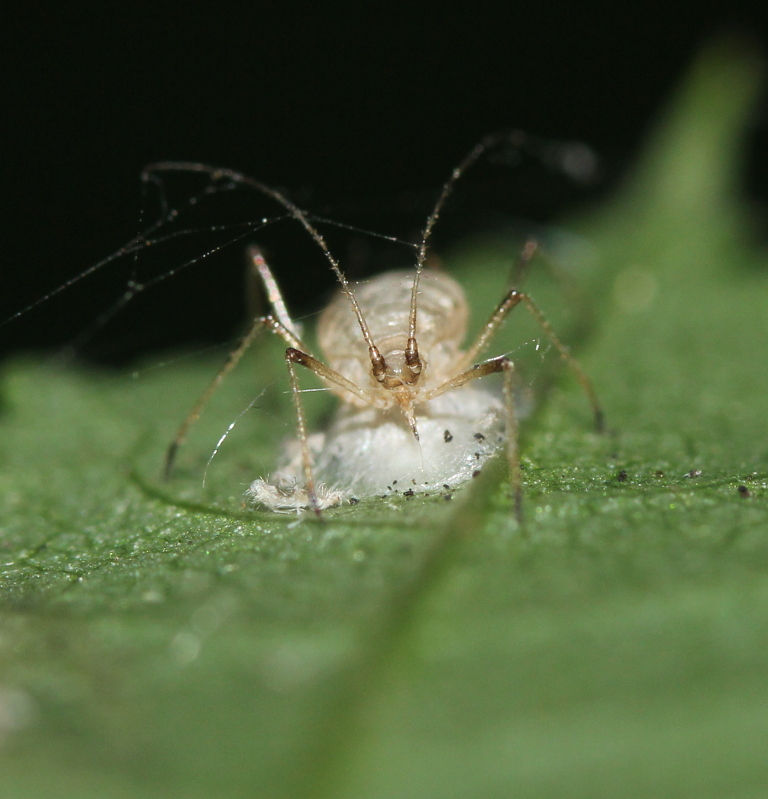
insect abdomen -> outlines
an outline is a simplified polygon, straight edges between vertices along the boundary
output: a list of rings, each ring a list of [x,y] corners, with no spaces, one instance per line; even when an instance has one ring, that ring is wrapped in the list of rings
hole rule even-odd
[[[445,273],[430,270],[421,273],[417,310],[417,340],[420,351],[426,354],[436,349],[456,351],[464,338],[467,324],[468,310],[463,291],[457,282]],[[404,349],[408,339],[410,302],[415,270],[402,270],[383,274],[369,281],[350,285],[376,345]],[[348,298],[340,290],[321,315],[318,325],[319,344],[331,366],[353,380],[370,372],[370,361],[367,347]]]

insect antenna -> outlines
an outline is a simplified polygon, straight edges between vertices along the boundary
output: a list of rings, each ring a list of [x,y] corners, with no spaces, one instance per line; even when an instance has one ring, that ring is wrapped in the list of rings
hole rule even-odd
[[[435,225],[449,196],[452,192],[456,183],[470,167],[476,163],[485,152],[501,144],[509,144],[518,149],[523,147],[528,138],[524,132],[515,130],[511,132],[492,134],[482,139],[453,170],[449,178],[444,184],[436,203],[426,222],[419,246],[411,295],[409,318],[409,335],[405,357],[406,364],[414,375],[418,375],[422,368],[416,337],[417,317],[417,303],[419,282],[426,260],[429,240]]]
[[[49,301],[100,270],[109,264],[130,255],[136,256],[140,252],[155,241],[152,237],[164,227],[178,218],[182,208],[169,208],[163,195],[161,195],[161,212],[158,218],[148,226],[143,228],[125,244],[117,250],[41,296],[6,318],[0,321],[0,327],[4,327]],[[118,307],[123,307],[137,291],[137,281],[131,281],[127,294],[132,295],[119,301]],[[204,197],[213,191],[209,188],[188,199],[186,205],[191,206],[196,204]],[[187,231],[178,231],[170,236],[184,235]],[[142,181],[149,182],[150,178],[142,176]],[[96,324],[103,325],[103,319],[99,319]]]
[[[280,192],[255,179],[236,171],[193,162],[158,162],[145,167],[144,176],[163,171],[180,171],[206,173],[215,181],[226,179],[253,189],[262,194],[269,197],[282,206],[298,221],[317,244],[329,262],[341,286],[343,292],[348,298],[359,325],[371,359],[373,376],[382,381],[386,374],[386,362],[373,340],[370,330],[355,296],[338,262],[330,251],[324,238],[312,223],[306,213]]]
[[[524,151],[540,160],[544,165],[557,170],[580,182],[589,182],[594,178],[598,166],[594,155],[585,145],[568,142],[548,142],[538,139],[519,130],[489,134],[481,140],[454,169],[443,187],[435,205],[426,222],[419,247],[411,296],[409,319],[409,336],[405,359],[413,375],[418,375],[422,368],[416,339],[418,290],[421,273],[426,262],[428,243],[434,227],[456,183],[486,152],[505,145],[515,152]],[[519,282],[533,253],[528,251],[530,243],[526,243],[525,254],[513,279]]]

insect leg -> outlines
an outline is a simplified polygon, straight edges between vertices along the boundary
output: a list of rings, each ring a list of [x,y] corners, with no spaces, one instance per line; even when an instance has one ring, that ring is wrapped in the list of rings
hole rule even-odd
[[[262,254],[260,249],[255,245],[251,245],[246,249],[246,254],[254,273],[261,282],[273,315],[280,324],[298,340],[301,338],[299,326],[293,321],[288,312],[277,282]]]
[[[177,452],[184,442],[190,428],[199,418],[206,405],[225,378],[235,367],[255,339],[262,327],[267,327],[282,338],[291,347],[306,349],[301,341],[298,328],[289,315],[276,280],[257,246],[252,246],[247,249],[247,256],[250,260],[254,271],[260,280],[275,318],[267,316],[257,318],[238,346],[229,356],[225,363],[206,388],[182,423],[166,452],[163,474],[166,480],[170,477]]]
[[[296,363],[307,368],[325,381],[345,389],[364,401],[368,404],[376,406],[376,402],[355,384],[314,357],[294,347],[290,346],[286,349],[285,358],[290,377],[291,389],[297,421],[297,429],[302,455],[302,461],[307,493],[315,513],[320,516],[320,509],[317,499],[313,474],[312,456],[309,448],[306,419],[301,398],[301,392],[295,367]]]
[[[178,450],[183,444],[190,428],[199,418],[208,402],[230,371],[235,368],[266,322],[266,318],[262,317],[255,320],[251,327],[238,346],[229,356],[227,360],[202,393],[189,413],[180,426],[173,440],[168,447],[165,458],[163,473],[165,479],[169,480]]]
[[[321,514],[316,494],[313,473],[313,465],[308,440],[306,418],[303,407],[298,378],[295,367],[296,362],[305,365],[304,358],[309,356],[296,349],[290,347],[286,349],[285,360],[289,372],[291,389],[297,422],[297,433],[301,448],[303,470],[306,490],[311,504],[318,518]]]
[[[528,295],[512,288],[496,308],[474,342],[462,358],[459,367],[464,368],[478,357],[498,331],[509,313],[518,305],[522,303],[540,326],[548,338],[558,351],[561,357],[573,372],[585,393],[592,409],[596,431],[602,432],[604,428],[604,415],[591,382],[576,359],[571,355],[568,349],[560,340],[551,324]]]
[[[471,381],[493,373],[504,372],[504,399],[507,427],[507,455],[511,493],[514,498],[516,519],[522,523],[522,481],[518,437],[518,426],[513,387],[514,364],[507,356],[500,356],[477,364],[428,392],[425,398],[428,401],[444,393],[460,387]]]
[[[265,327],[280,336],[289,346],[302,346],[300,340],[269,316],[257,318],[238,346],[229,356],[227,360],[202,393],[187,416],[182,423],[167,450],[164,464],[163,475],[165,479],[169,479],[172,471],[178,449],[183,445],[190,428],[200,417],[205,407],[228,374],[235,368],[245,353],[253,343],[261,329]]]
[[[515,262],[507,289],[520,288],[527,272],[530,263],[539,251],[539,244],[537,240],[533,238],[528,238],[525,242]]]
[[[348,379],[311,355],[294,347],[288,347],[289,351],[292,351],[291,357],[293,362],[298,363],[307,368],[325,381],[346,390],[367,405],[381,409],[388,407],[385,402],[377,399]]]
[[[528,311],[538,323],[549,339],[557,349],[562,359],[572,371],[579,382],[586,395],[591,407],[596,431],[604,432],[604,414],[591,381],[583,370],[580,364],[570,353],[569,349],[560,341],[551,324],[527,294],[521,294],[521,298]]]
[[[522,524],[523,520],[522,485],[522,478],[519,445],[519,434],[513,387],[514,363],[506,357],[502,362],[504,373],[504,398],[507,421],[507,456],[511,491],[514,498],[515,513],[518,523]]]

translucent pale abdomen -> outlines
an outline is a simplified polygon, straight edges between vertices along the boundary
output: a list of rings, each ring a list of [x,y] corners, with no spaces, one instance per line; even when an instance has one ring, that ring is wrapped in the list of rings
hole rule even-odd
[[[426,270],[421,275],[418,294],[417,343],[426,363],[430,382],[444,379],[466,334],[468,309],[463,290],[456,281],[445,273]],[[374,342],[386,358],[388,352],[403,350],[407,344],[411,290],[415,273],[412,269],[386,273],[369,281],[353,284],[351,286],[371,333]],[[371,361],[359,325],[348,298],[339,291],[321,315],[318,325],[318,341],[329,366],[362,387],[370,384]]]

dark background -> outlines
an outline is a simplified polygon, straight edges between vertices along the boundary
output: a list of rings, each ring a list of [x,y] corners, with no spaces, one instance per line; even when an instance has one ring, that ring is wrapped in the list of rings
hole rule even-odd
[[[690,2],[650,2],[630,8],[617,3],[467,3],[460,12],[422,5],[399,10],[388,4],[252,3],[247,6],[163,6],[155,9],[81,4],[71,10],[26,4],[4,29],[3,253],[0,274],[0,321],[109,254],[136,233],[142,207],[148,220],[157,211],[152,199],[143,202],[139,177],[142,166],[157,159],[194,160],[235,168],[285,190],[304,207],[375,230],[413,236],[450,170],[481,135],[514,126],[543,136],[587,141],[601,157],[602,181],[585,190],[535,166],[495,180],[481,170],[456,205],[463,210],[438,234],[447,239],[489,222],[482,205],[490,196],[504,215],[542,221],[616,186],[656,114],[702,45],[721,33],[747,37],[766,53],[768,27],[757,2],[710,7]],[[152,349],[231,336],[243,313],[241,244],[182,276],[146,294],[129,313],[118,316],[83,348],[86,356],[102,363],[123,363]],[[0,329],[0,355],[19,349],[59,347],[72,339],[123,293],[128,272],[117,263]],[[328,271],[295,228],[283,228],[265,242],[294,308],[312,307],[329,283]],[[757,121],[743,186],[757,205],[768,200],[768,142],[764,104]],[[256,217],[265,211],[251,199],[224,198],[189,219],[191,225]],[[354,273],[377,267],[377,247],[330,233],[341,258]],[[158,274],[210,246],[202,234],[141,266]],[[182,181],[168,188],[183,198],[200,185]]]

